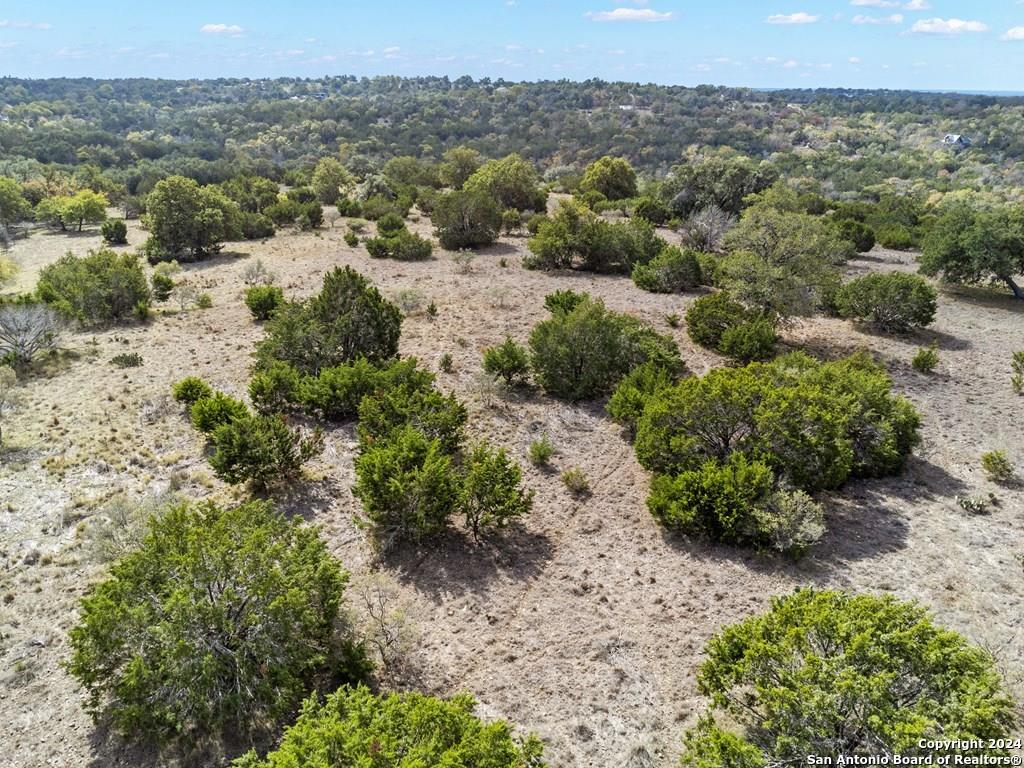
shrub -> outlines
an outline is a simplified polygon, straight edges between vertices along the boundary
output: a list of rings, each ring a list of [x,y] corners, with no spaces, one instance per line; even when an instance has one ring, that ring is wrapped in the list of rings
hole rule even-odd
[[[463,188],[468,193],[481,193],[496,200],[502,209],[514,208],[521,211],[529,210],[542,211],[546,209],[547,193],[539,188],[536,170],[530,163],[518,155],[510,155],[500,160],[490,160],[475,171],[464,183]]]
[[[1018,394],[1024,393],[1024,350],[1013,353],[1011,360],[1011,385],[1014,391]]]
[[[591,299],[587,293],[565,289],[559,290],[545,296],[544,303],[545,308],[553,315],[562,314],[568,315],[581,304]]]
[[[773,492],[758,506],[754,508],[752,518],[756,543],[786,554],[798,555],[821,538],[825,531],[823,507],[804,492],[780,489]]]
[[[236,417],[216,427],[211,436],[213,451],[209,461],[217,477],[231,484],[250,483],[260,491],[288,484],[299,476],[303,464],[323,450],[323,436],[319,430],[308,436],[296,429],[289,428],[280,414]]]
[[[383,238],[391,238],[406,230],[406,226],[403,217],[395,213],[391,212],[384,215],[377,220],[377,231],[379,236]]]
[[[41,300],[85,324],[124,320],[134,315],[138,303],[150,299],[149,286],[138,257],[133,254],[119,254],[109,250],[102,250],[80,257],[68,254],[41,271],[37,285],[37,294]]]
[[[457,454],[463,442],[467,413],[464,405],[453,395],[444,395],[431,386],[408,387],[404,386],[384,387],[364,397],[358,407],[358,434],[361,445],[369,445],[382,440],[389,440],[394,433],[406,427],[416,428],[430,440],[437,440],[441,448],[449,454]]]
[[[754,510],[761,505],[772,491],[775,478],[770,468],[761,462],[749,460],[743,453],[732,453],[724,464],[709,459],[696,469],[682,472],[674,476],[660,475],[653,479],[647,503],[652,515],[663,525],[671,530],[693,535],[706,536],[714,540],[732,544],[747,543],[756,537]]]
[[[193,259],[198,259],[220,250],[223,242],[240,237],[240,210],[237,204],[215,187],[200,187],[194,180],[180,176],[171,176],[158,182],[146,198],[146,213],[142,220],[151,233],[150,256],[151,261],[181,256]]]
[[[101,232],[104,242],[108,245],[123,245],[127,244],[127,227],[123,219],[106,219],[101,226]]]
[[[409,764],[410,756],[421,766],[485,766],[489,768],[522,768],[543,766],[541,742],[532,736],[522,740],[513,738],[510,726],[501,720],[484,723],[473,714],[476,702],[466,694],[445,701],[416,693],[392,694],[376,696],[364,687],[340,689],[322,702],[315,697],[306,702],[296,723],[287,730],[278,749],[261,761],[253,751],[234,763],[235,768],[285,768],[290,765],[308,768],[331,768],[360,765],[398,766]]]
[[[435,233],[444,249],[457,250],[464,248],[476,248],[492,244],[497,240],[503,222],[502,209],[494,198],[482,192],[455,191],[440,197],[431,217],[436,229]]]
[[[428,437],[410,424],[394,428],[384,439],[362,441],[363,449],[355,460],[356,482],[352,493],[362,502],[363,512],[356,522],[370,531],[377,545],[385,550],[398,540],[420,540],[443,531],[449,517],[459,506],[459,479],[451,464],[449,453],[438,439]]]
[[[511,386],[526,377],[529,371],[529,361],[526,349],[514,341],[510,336],[502,344],[485,350],[483,360],[483,370],[492,375],[501,377],[507,385]]]
[[[250,399],[255,409],[260,413],[269,415],[288,411],[300,398],[299,392],[304,382],[297,370],[286,363],[274,362],[267,366],[256,370],[250,381],[248,389]]]
[[[577,496],[584,496],[590,494],[590,486],[589,481],[585,473],[580,468],[576,467],[565,471],[561,476],[562,482],[571,493]]]
[[[587,299],[567,313],[561,312],[535,326],[530,337],[531,363],[537,383],[550,395],[574,401],[590,398],[608,392],[631,369],[649,360],[659,361],[669,368],[681,368],[681,363],[674,342],[631,318],[607,310],[601,302]]]
[[[656,198],[647,196],[639,198],[633,209],[632,215],[638,218],[643,219],[655,225],[664,225],[671,217],[671,213],[666,205]]]
[[[470,452],[465,461],[460,504],[464,514],[467,527],[477,541],[499,529],[503,529],[530,511],[534,495],[532,491],[526,491],[521,487],[522,475],[520,467],[510,459],[504,449],[495,450],[485,445],[478,445]]]
[[[268,216],[262,213],[246,212],[242,212],[239,218],[239,228],[241,236],[247,240],[254,240],[263,239],[271,237],[275,234],[275,228],[274,221]]]
[[[676,247],[667,247],[647,264],[638,263],[633,267],[632,276],[633,282],[641,289],[658,293],[677,293],[696,288],[701,282],[701,270],[696,254],[689,250],[682,250]]]
[[[244,403],[221,392],[214,391],[211,395],[198,399],[190,407],[190,417],[193,427],[205,434],[212,434],[219,426],[250,417],[249,410]]]
[[[878,228],[876,232],[876,237],[877,241],[882,247],[897,250],[908,250],[914,247],[915,243],[915,239],[913,233],[905,226],[898,224],[888,224]]]
[[[114,356],[111,360],[111,364],[119,368],[129,368],[142,366],[143,360],[140,354],[136,353],[123,353]]]
[[[981,455],[981,465],[986,475],[991,481],[1002,484],[1010,482],[1014,476],[1014,467],[1007,457],[1005,452],[1001,450],[992,450]]]
[[[379,392],[401,391],[405,397],[416,391],[432,390],[434,378],[430,372],[419,368],[415,357],[405,360],[395,361],[383,367],[377,367],[363,358],[343,365],[321,370],[317,376],[305,378],[300,389],[299,399],[307,412],[329,421],[341,421],[355,416],[364,397]]]
[[[174,281],[168,274],[160,272],[155,272],[151,277],[152,296],[155,302],[165,302],[169,300],[176,285]]]
[[[58,312],[46,305],[26,298],[9,302],[0,300],[0,361],[5,361],[16,367],[30,364],[39,354],[54,349],[59,339],[63,325],[61,317]]]
[[[382,236],[365,240],[366,249],[372,258],[391,258],[403,261],[425,260],[431,257],[433,246],[430,241],[416,235],[404,228],[394,236]]]
[[[248,288],[245,293],[245,302],[255,319],[259,321],[268,320],[284,303],[284,296],[281,287],[270,285],[256,285]]]
[[[531,442],[528,451],[528,457],[533,465],[543,467],[548,465],[555,451],[554,446],[547,435],[542,435],[542,437]]]
[[[933,759],[938,754],[989,756],[1009,753],[1002,748],[988,751],[985,739],[1005,737],[1015,732],[1014,704],[1005,691],[991,655],[954,632],[935,626],[930,615],[915,603],[901,602],[892,596],[850,595],[841,592],[800,589],[791,595],[773,599],[770,611],[725,628],[706,644],[706,657],[698,673],[698,691],[710,700],[712,709],[686,736],[683,765],[692,768],[715,765],[750,766],[797,764],[811,754],[836,764],[849,755],[893,755]],[[937,750],[926,742],[939,732],[949,747]]]
[[[921,276],[897,272],[884,274],[876,273],[858,278],[842,286],[837,293],[834,300],[840,316],[869,323],[885,332],[900,333],[929,325],[934,319],[937,306],[937,292]]]
[[[172,389],[172,393],[175,400],[190,406],[199,401],[211,397],[214,393],[213,389],[202,379],[194,376],[190,376],[181,380],[174,385]]]
[[[347,231],[344,236],[344,240],[346,244],[350,247],[354,248],[358,246],[360,241],[358,235],[351,231]]]
[[[294,225],[302,212],[302,206],[294,200],[286,199],[281,199],[264,209],[264,214],[276,227],[284,227]]]
[[[636,173],[626,159],[605,156],[590,164],[586,169],[579,186],[582,192],[596,192],[608,200],[618,200],[635,197],[637,193],[637,178]]]
[[[933,346],[919,348],[912,359],[911,364],[914,369],[922,373],[930,373],[936,368],[939,362],[939,355],[937,351]]]
[[[213,307],[213,301],[211,295],[206,292],[198,294],[195,299],[195,306],[199,309],[208,309]]]
[[[874,230],[864,223],[851,219],[844,219],[838,223],[838,230],[840,235],[845,239],[853,243],[855,248],[858,253],[865,253],[871,250],[874,246],[876,242],[876,236]]]
[[[326,276],[320,294],[305,302],[286,302],[266,324],[266,335],[257,348],[257,360],[262,367],[276,360],[289,363],[302,373],[315,375],[321,369],[335,366],[363,357],[375,363],[396,356],[402,316],[398,307],[385,300],[366,278],[350,268],[337,268]]]
[[[723,332],[718,348],[721,353],[733,359],[744,363],[771,358],[774,353],[774,348],[778,339],[775,324],[767,319],[756,319],[731,326]]]
[[[656,363],[648,362],[633,369],[622,378],[613,393],[606,406],[606,411],[613,420],[625,426],[632,432],[649,399],[661,391],[670,387],[675,383],[676,378],[672,373]]]
[[[226,510],[209,503],[174,507],[161,516],[151,518],[140,548],[115,562],[107,579],[94,587],[82,601],[80,623],[69,632],[72,655],[67,668],[88,691],[88,706],[97,718],[104,713],[125,733],[193,743],[197,733],[242,730],[291,715],[318,675],[337,656],[336,626],[346,576],[315,531],[277,513],[266,503],[252,502]]]
[[[740,303],[734,300],[725,291],[699,297],[686,312],[685,320],[689,337],[696,343],[707,348],[719,350],[725,332],[732,327],[737,326],[755,319],[754,315],[746,310]]]

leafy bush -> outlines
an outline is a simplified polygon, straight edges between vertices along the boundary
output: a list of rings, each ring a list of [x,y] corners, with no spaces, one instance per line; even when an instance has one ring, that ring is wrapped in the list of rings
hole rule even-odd
[[[197,734],[249,728],[290,715],[311,687],[314,679],[337,656],[338,638],[335,629],[346,576],[315,531],[277,513],[267,503],[251,502],[232,509],[221,509],[210,503],[174,507],[161,516],[151,518],[140,548],[114,563],[109,577],[91,590],[82,602],[80,623],[69,632],[72,655],[67,668],[88,691],[88,706],[97,718],[105,713],[125,733],[193,743]]]
[[[213,304],[212,296],[208,292],[198,293],[195,299],[195,306],[199,309],[207,309],[212,308]]]
[[[489,768],[542,768],[542,744],[533,736],[521,741],[513,737],[509,725],[501,720],[484,723],[473,714],[476,702],[466,694],[444,701],[417,693],[393,694],[376,696],[364,687],[340,689],[322,702],[313,697],[305,703],[296,724],[287,730],[278,748],[261,761],[253,751],[235,762],[235,768],[287,768],[292,765],[307,768],[336,768],[340,766],[401,766],[409,763],[412,755],[421,766],[479,766]]]
[[[577,308],[579,305],[589,300],[589,294],[582,292],[577,292],[563,288],[545,296],[544,303],[545,308],[553,315],[563,314],[567,315]]]
[[[762,318],[748,321],[728,327],[722,334],[718,348],[721,353],[733,359],[744,363],[772,358],[778,338],[775,323]]]
[[[981,465],[987,477],[994,482],[1004,484],[1010,482],[1014,476],[1014,467],[1007,457],[1005,452],[1001,450],[992,450],[981,455]]]
[[[121,368],[125,368],[140,367],[143,363],[143,359],[139,353],[121,353],[113,357],[110,362],[116,367]]]
[[[284,296],[281,287],[270,285],[256,285],[248,288],[245,293],[245,302],[255,319],[259,321],[268,320],[284,303]]]
[[[398,540],[420,540],[442,531],[451,515],[458,507],[460,500],[459,478],[451,463],[449,453],[438,439],[428,437],[421,431],[410,425],[395,427],[384,439],[362,441],[363,448],[355,461],[356,482],[352,492],[362,503],[362,516],[356,520],[370,531],[379,547],[387,549]]]
[[[193,427],[205,434],[211,434],[220,426],[250,417],[249,410],[244,403],[222,392],[215,391],[208,396],[203,397],[193,402],[190,408],[190,417]]]
[[[200,187],[196,181],[182,176],[171,176],[158,182],[146,198],[146,213],[142,221],[152,234],[149,252],[151,262],[180,257],[198,259],[220,250],[224,241],[234,239],[241,235],[239,206],[215,187]]]
[[[885,248],[904,251],[913,248],[916,244],[914,235],[907,227],[899,224],[889,224],[879,228],[876,232],[876,237],[878,244]]]
[[[606,406],[606,411],[613,420],[625,426],[632,432],[649,399],[661,391],[672,386],[678,378],[657,363],[647,362],[633,369],[622,378],[613,393]]]
[[[649,360],[658,361],[671,370],[682,366],[675,343],[632,318],[607,310],[601,301],[588,298],[569,312],[560,312],[535,326],[530,337],[531,363],[537,383],[550,395],[574,401],[590,398],[610,391],[621,378],[633,368]]]
[[[682,250],[673,246],[664,249],[647,264],[637,264],[633,267],[632,280],[641,289],[658,293],[677,293],[692,289],[700,285],[702,279],[700,266],[696,254],[690,250]]]
[[[150,297],[149,286],[138,258],[135,254],[119,254],[109,250],[100,250],[79,258],[70,253],[41,270],[37,286],[37,294],[42,301],[86,324],[94,324],[111,321],[120,321],[135,315],[137,305]]]
[[[463,442],[467,413],[464,405],[453,395],[444,395],[432,386],[393,386],[383,387],[362,399],[358,408],[358,436],[362,444],[369,445],[379,441],[391,439],[392,435],[406,427],[415,428],[430,440],[437,440],[442,449],[449,454],[457,454]]]
[[[271,237],[275,234],[275,228],[274,221],[266,215],[261,213],[245,212],[241,212],[239,219],[239,230],[242,237],[247,240],[252,240],[263,239]]]
[[[745,309],[743,305],[733,299],[725,291],[699,297],[688,309],[685,318],[689,337],[697,344],[711,349],[720,350],[723,337],[729,329],[756,320],[757,316]]]
[[[346,244],[350,247],[354,248],[358,246],[360,241],[358,236],[355,232],[347,231],[344,236],[344,240]]]
[[[298,478],[303,464],[323,450],[323,436],[319,430],[308,436],[296,429],[289,428],[280,414],[238,416],[217,426],[210,437],[213,452],[209,460],[216,476],[228,483],[237,484],[249,482],[260,491],[287,484]],[[204,401],[199,401],[194,408],[200,406]]]
[[[865,253],[871,250],[874,246],[876,242],[876,236],[874,230],[864,223],[850,219],[846,219],[838,222],[838,229],[840,236],[854,244],[855,250],[859,253]]]
[[[404,396],[411,396],[413,392],[432,390],[434,378],[430,372],[419,368],[415,357],[406,360],[394,361],[383,367],[378,367],[363,358],[338,366],[321,370],[316,377],[307,377],[303,382],[297,397],[307,412],[329,421],[341,421],[355,416],[364,397],[379,392],[401,391]]]
[[[872,324],[880,330],[891,333],[900,333],[929,325],[934,319],[937,306],[937,291],[922,278],[916,275],[897,272],[884,274],[876,273],[858,278],[842,286],[836,294],[834,300],[840,315]]]
[[[646,196],[641,198],[636,202],[631,215],[659,226],[665,224],[671,217],[671,213],[667,206],[657,198]]]
[[[893,755],[928,758],[944,754],[985,756],[1008,754],[1005,749],[987,750],[986,739],[1006,737],[1015,732],[1014,704],[1005,691],[991,655],[954,632],[936,626],[929,614],[915,603],[900,602],[891,596],[849,595],[841,592],[801,589],[791,595],[773,599],[770,611],[725,628],[706,644],[706,659],[698,673],[698,691],[710,700],[712,709],[686,736],[683,765],[692,768],[715,765],[748,766],[796,764],[811,755],[836,763],[852,755]],[[937,749],[925,743],[939,733],[950,747]]]
[[[563,472],[561,476],[562,482],[570,492],[577,496],[584,496],[590,494],[590,486],[589,481],[585,473],[580,468],[576,467]]]
[[[457,250],[464,248],[476,248],[492,244],[496,241],[503,223],[502,208],[494,198],[481,192],[474,193],[461,191],[456,191],[440,197],[431,217],[436,229],[435,233],[444,249]]]
[[[534,492],[524,490],[521,485],[522,475],[520,467],[510,459],[504,449],[495,450],[485,445],[477,445],[467,456],[464,465],[460,504],[465,517],[467,527],[477,541],[499,529],[504,528],[529,512],[532,506]]]
[[[483,370],[494,376],[499,376],[510,386],[526,377],[530,369],[528,355],[526,349],[514,341],[510,336],[502,344],[485,350],[483,360]]]
[[[939,355],[937,351],[933,346],[919,348],[911,360],[911,364],[914,369],[922,373],[930,373],[936,368],[939,362]]]
[[[363,357],[373,362],[390,359],[397,354],[402,315],[398,307],[385,300],[366,278],[350,268],[337,268],[325,276],[321,293],[306,302],[286,302],[266,324],[266,337],[257,347],[257,360],[262,367],[276,360],[291,364],[301,373],[314,375],[324,368],[332,367]]]
[[[107,245],[122,245],[127,244],[127,227],[123,219],[106,219],[101,226],[101,234],[104,241]]]
[[[403,261],[425,260],[431,257],[433,246],[431,242],[403,228],[403,229],[393,236],[382,236],[365,239],[366,249],[372,258],[390,258]]]
[[[555,451],[554,446],[547,435],[542,435],[542,437],[531,442],[528,451],[528,457],[533,465],[543,467],[548,465]]]
[[[499,160],[488,161],[479,168],[465,181],[463,188],[466,192],[485,195],[497,201],[502,209],[514,208],[521,211],[529,210],[542,211],[546,209],[547,193],[538,187],[538,178],[534,166],[518,155],[513,154]]]
[[[608,200],[621,200],[627,198],[634,198],[637,194],[637,178],[636,174],[627,159],[605,156],[592,163],[586,168],[579,187],[582,192],[596,192]]]
[[[171,276],[162,272],[155,272],[151,277],[152,296],[155,302],[164,302],[168,301],[172,294],[176,285],[175,282]]]
[[[275,361],[269,365],[256,370],[250,380],[248,389],[251,402],[258,412],[269,415],[286,412],[300,399],[299,391],[305,382],[295,368],[286,363]]]
[[[190,406],[200,400],[211,397],[215,391],[203,380],[197,377],[190,376],[181,380],[174,385],[172,389],[172,393],[175,400]]]

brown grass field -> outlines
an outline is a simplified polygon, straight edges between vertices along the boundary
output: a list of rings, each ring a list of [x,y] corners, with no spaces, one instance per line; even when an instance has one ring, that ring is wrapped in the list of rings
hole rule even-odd
[[[698,294],[667,296],[640,292],[628,278],[524,271],[525,239],[509,237],[478,255],[465,275],[443,250],[421,264],[371,260],[363,248],[347,247],[342,222],[315,233],[283,233],[264,242],[230,244],[216,259],[184,267],[183,278],[213,296],[213,309],[180,311],[164,304],[150,324],[67,333],[61,354],[25,383],[26,403],[5,422],[6,447],[0,467],[0,756],[10,768],[167,766],[167,758],[137,752],[95,726],[81,708],[83,694],[62,667],[79,597],[104,571],[85,545],[90,522],[117,493],[136,500],[174,488],[188,497],[240,498],[241,493],[215,480],[203,456],[203,443],[169,395],[171,383],[191,373],[234,395],[244,396],[253,346],[262,333],[243,303],[242,269],[259,258],[291,297],[315,293],[326,270],[352,264],[391,296],[410,288],[438,307],[436,319],[414,310],[403,324],[401,351],[436,371],[441,354],[451,353],[455,370],[438,374],[438,384],[468,402],[471,436],[485,436],[520,458],[537,499],[533,514],[501,544],[479,547],[458,532],[419,551],[403,548],[379,562],[352,519],[354,427],[329,429],[324,454],[309,467],[308,479],[279,505],[315,524],[354,578],[347,602],[357,625],[365,619],[359,584],[383,584],[407,619],[411,649],[397,683],[440,695],[469,690],[479,701],[482,716],[504,718],[544,739],[550,765],[641,768],[676,765],[682,733],[705,706],[694,685],[703,645],[718,628],[764,609],[770,598],[806,584],[894,594],[926,603],[942,622],[992,650],[1013,692],[1024,701],[1024,494],[986,481],[978,463],[982,452],[1001,447],[1023,471],[1022,400],[1009,386],[1010,354],[1024,345],[1024,307],[998,292],[942,292],[935,325],[910,337],[880,337],[837,319],[797,320],[784,330],[785,345],[832,358],[865,346],[888,366],[896,386],[923,412],[923,444],[901,477],[855,482],[826,498],[828,534],[799,562],[664,535],[645,509],[648,475],[636,462],[630,443],[597,403],[569,406],[531,390],[494,396],[479,385],[482,351],[510,335],[524,343],[533,324],[545,316],[542,296],[558,288],[585,290],[675,336],[691,372],[701,374],[725,361],[695,345],[664,318],[683,313]],[[15,287],[30,290],[41,267],[69,249],[79,254],[100,246],[98,233],[74,236],[39,232],[17,242],[10,255],[22,268]],[[913,254],[877,250],[851,263],[849,272],[914,268]],[[529,443],[546,433],[557,448],[551,472],[533,469],[524,457]],[[936,343],[942,362],[932,375],[917,373],[908,364],[917,347]],[[586,472],[593,494],[580,500],[565,490],[558,473],[574,466]],[[985,515],[970,514],[955,497],[993,495],[999,502]],[[108,361],[124,350],[141,353],[143,366],[121,371]],[[137,246],[146,236],[133,222],[129,240]],[[413,227],[425,235],[430,225],[424,218]]]

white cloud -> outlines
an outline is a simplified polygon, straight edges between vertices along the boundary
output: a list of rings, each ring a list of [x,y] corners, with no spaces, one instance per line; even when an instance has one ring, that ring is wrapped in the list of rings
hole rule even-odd
[[[988,31],[988,27],[985,23],[973,20],[963,20],[955,18],[945,19],[937,17],[918,21],[912,26],[911,31],[916,33],[942,35],[952,35],[970,32],[975,33]]]
[[[1024,26],[1019,26],[1010,29],[1000,37],[1001,39],[1007,41],[1024,41]]]
[[[899,0],[851,0],[850,4],[854,6],[863,7],[891,8],[900,6]]]
[[[0,28],[21,29],[48,30],[52,28],[51,24],[43,22],[35,22],[11,20],[0,20]]]
[[[903,15],[898,13],[883,17],[876,17],[858,14],[852,18],[852,23],[860,25],[875,25],[898,24],[902,23],[904,19]]]
[[[240,37],[245,34],[245,30],[241,27],[237,25],[231,25],[220,23],[203,25],[200,29],[200,33],[208,35],[224,35],[232,37]]]
[[[902,7],[906,10],[911,11],[924,11],[933,8],[928,0],[910,0]]]
[[[619,7],[611,11],[593,12],[587,12],[584,16],[596,22],[667,22],[675,19],[677,15],[675,12],[659,12],[649,8],[633,8]]]
[[[797,12],[790,14],[777,14],[769,16],[765,21],[767,24],[792,25],[808,24],[817,22],[821,19],[819,15],[812,15],[805,12]]]
[[[785,61],[782,65],[783,68],[790,69],[795,68],[799,66],[799,62],[795,60],[792,59]]]
[[[851,56],[853,57],[849,57],[848,62],[852,64],[857,64],[861,63],[862,59],[861,58],[856,56]]]

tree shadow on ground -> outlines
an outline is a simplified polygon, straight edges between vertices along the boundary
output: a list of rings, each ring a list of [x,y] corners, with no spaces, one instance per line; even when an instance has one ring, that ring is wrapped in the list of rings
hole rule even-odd
[[[988,308],[1020,313],[1024,312],[1024,301],[1014,297],[1007,287],[941,285],[940,290],[943,295],[954,299],[959,302]]]
[[[423,545],[400,544],[381,557],[380,563],[391,571],[401,583],[411,586],[437,605],[464,594],[485,595],[495,581],[502,579],[525,581],[538,577],[553,556],[554,549],[552,541],[545,533],[528,530],[520,526],[512,526],[500,537],[482,544],[474,544],[468,535],[460,531],[450,531]]]
[[[130,740],[118,733],[107,720],[102,720],[95,727],[89,738],[91,757],[86,768],[208,768],[212,766],[225,766],[252,748],[263,754],[275,744],[277,733],[263,732],[247,739],[231,735],[221,738],[204,737],[189,743],[187,747],[170,746],[162,751],[154,745]]]

